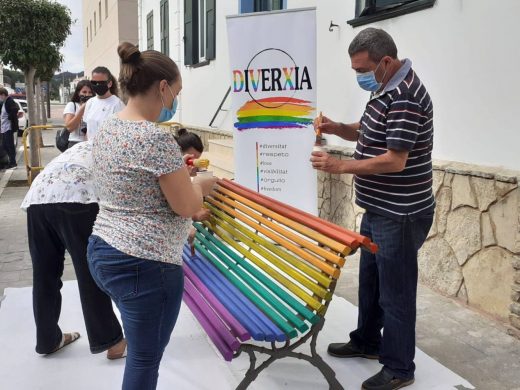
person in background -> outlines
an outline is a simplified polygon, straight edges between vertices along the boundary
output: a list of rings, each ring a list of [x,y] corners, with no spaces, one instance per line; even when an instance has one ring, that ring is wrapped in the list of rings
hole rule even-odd
[[[170,131],[155,122],[169,122],[175,113],[176,98],[183,85],[178,67],[168,56],[153,50],[140,52],[136,46],[125,42],[118,47],[121,64],[119,82],[128,100],[126,108],[103,123],[94,139],[93,154],[94,181],[100,198],[100,209],[88,247],[89,268],[97,284],[112,297],[120,312],[128,344],[128,352],[122,386],[123,390],[156,390],[160,362],[176,322],[183,294],[182,250],[191,224],[190,218],[202,207],[202,197],[210,192],[215,182],[214,178],[196,177],[191,181],[178,144]]]
[[[175,138],[181,149],[182,155],[191,155],[191,158],[196,159],[200,158],[203,152],[204,148],[202,141],[198,135],[194,133],[190,132],[186,128],[181,128],[177,130],[177,134]],[[187,166],[191,176],[196,176],[197,168],[193,166]]]
[[[14,139],[15,135],[17,138],[19,129],[18,120],[19,116],[24,115],[19,112],[19,107],[12,97],[10,97],[7,89],[0,87],[0,99],[3,103],[0,113],[0,130],[2,138],[2,145],[9,158],[9,163],[7,168],[13,168],[17,166],[16,159],[16,153]]]
[[[63,333],[58,324],[61,311],[61,292],[65,250],[70,254],[76,274],[81,304],[91,352],[96,354],[107,350],[107,358],[114,359],[124,357],[126,344],[120,324],[113,310],[111,299],[96,285],[89,271],[87,260],[87,245],[98,210],[97,199],[92,181],[92,142],[81,142],[53,159],[34,180],[20,207],[27,212],[28,243],[33,267],[33,310],[36,327],[36,352],[40,354],[51,354],[78,339],[80,335],[76,332]]]
[[[96,135],[101,124],[105,120],[113,114],[122,110],[125,105],[118,96],[118,89],[116,80],[107,67],[98,66],[92,72],[92,76],[91,81],[92,89],[97,96],[87,101],[84,112],[83,119],[87,125],[87,139],[92,140]]]
[[[378,359],[383,366],[381,370],[362,384],[362,390],[392,390],[411,385],[414,381],[416,302],[418,275],[417,255],[426,238],[433,221],[435,202],[432,190],[433,104],[425,86],[413,69],[410,59],[400,60],[397,56],[397,48],[391,36],[382,29],[368,28],[358,33],[348,48],[352,67],[356,71],[359,87],[372,93],[359,123],[349,124],[335,122],[324,116],[322,122],[314,124],[324,133],[333,134],[356,143],[355,160],[339,160],[324,152],[313,152],[311,159],[313,167],[322,171],[335,174],[349,173],[355,175],[356,204],[366,210],[361,223],[361,234],[368,237],[379,246],[378,252],[374,254],[361,250],[359,277],[359,311],[357,329],[351,332],[349,342],[329,344],[328,351],[330,355],[341,358],[357,358]]]
[[[77,85],[71,100],[66,106],[64,110],[63,115],[65,126],[70,133],[68,146],[69,148],[76,144],[87,140],[86,134],[87,130],[86,124],[83,120],[83,117],[87,101],[94,95],[90,81],[86,80],[82,80]]]
[[[177,130],[175,138],[181,149],[182,154],[190,158],[197,159],[201,157],[204,147],[202,140],[198,135],[183,128]],[[210,215],[210,211],[206,208],[202,208],[192,216],[192,220],[196,222],[207,220]],[[187,166],[191,176],[195,177],[197,174],[197,168],[193,166]],[[188,240],[192,242],[195,234],[195,230],[193,227],[190,231]]]

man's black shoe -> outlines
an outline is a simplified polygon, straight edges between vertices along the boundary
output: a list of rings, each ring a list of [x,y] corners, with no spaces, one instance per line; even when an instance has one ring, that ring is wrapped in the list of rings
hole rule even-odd
[[[391,390],[400,389],[404,387],[408,386],[414,383],[414,378],[408,379],[397,378],[383,368],[380,372],[363,382],[362,387],[363,390]]]
[[[15,163],[10,163],[7,167],[7,169],[13,168],[17,167],[17,164]]]
[[[362,351],[354,345],[351,340],[347,343],[333,343],[329,344],[328,349],[328,353],[329,355],[341,358],[350,358],[359,357],[369,359],[379,359],[379,356],[376,354],[367,354]]]

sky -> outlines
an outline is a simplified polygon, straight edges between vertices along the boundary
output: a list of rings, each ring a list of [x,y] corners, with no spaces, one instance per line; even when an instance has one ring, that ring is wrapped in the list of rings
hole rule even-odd
[[[64,60],[60,68],[60,71],[67,71],[75,73],[78,73],[84,70],[83,53],[83,39],[82,16],[82,1],[78,0],[57,0],[55,1],[66,6],[70,9],[73,22],[71,29],[71,34],[67,39],[64,46],[61,50]]]

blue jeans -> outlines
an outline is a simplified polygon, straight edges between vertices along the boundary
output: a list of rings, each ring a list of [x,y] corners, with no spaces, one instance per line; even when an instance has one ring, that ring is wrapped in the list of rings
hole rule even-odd
[[[89,268],[95,281],[112,299],[120,311],[128,347],[122,390],[149,390],[156,389],[160,362],[164,351],[168,343],[179,313],[183,292],[183,268],[178,265],[138,258],[126,254],[112,247],[99,237],[92,235],[89,240],[88,251]]]
[[[361,225],[361,234],[368,237],[380,247],[376,255],[362,249],[360,262],[359,281],[359,312],[357,329],[349,334],[353,344],[366,353],[379,355],[384,368],[398,378],[409,379],[414,377],[415,366],[414,362],[415,350],[416,301],[418,274],[417,253],[424,242],[433,221],[433,214],[417,217],[408,217],[401,222],[367,211],[363,217]]]

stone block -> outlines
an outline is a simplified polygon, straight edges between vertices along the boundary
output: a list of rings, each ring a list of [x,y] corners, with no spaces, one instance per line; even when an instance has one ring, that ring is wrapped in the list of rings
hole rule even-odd
[[[516,303],[511,303],[509,307],[511,312],[516,315],[520,316],[520,303],[518,303],[514,302]]]
[[[492,222],[495,228],[495,235],[498,245],[505,248],[514,253],[520,253],[519,214],[519,198],[518,191],[512,191],[507,195],[495,204],[491,206],[489,210]]]
[[[347,227],[349,229],[355,228],[355,215],[352,203],[352,187],[350,186],[342,180],[331,180],[330,185],[330,216],[329,220],[341,226]]]
[[[511,288],[512,290],[518,292],[520,292],[520,284],[515,284],[517,283],[513,284],[512,283]]]
[[[475,208],[477,207],[477,201],[474,193],[470,183],[470,177],[463,175],[457,175],[453,178],[452,185],[452,209],[456,209],[463,206],[467,206]]]
[[[514,302],[520,302],[520,292],[514,291],[511,294],[511,300]]]
[[[444,187],[448,187],[451,188],[452,181],[454,177],[454,174],[452,173],[445,172],[444,176],[443,185]]]
[[[468,258],[481,249],[480,213],[479,211],[468,207],[462,207],[455,210],[448,215],[446,230],[444,237],[452,248],[460,265],[462,265],[466,262]]]
[[[470,305],[476,306],[491,314],[506,318],[509,313],[508,306],[511,302],[510,298],[511,294],[512,275],[511,270],[511,254],[507,251],[498,247],[494,247],[481,250],[468,261],[462,270],[463,275],[468,294],[468,301]]]
[[[457,298],[461,299],[463,302],[467,304],[468,302],[468,298],[467,289],[464,282],[463,282],[457,294]]]
[[[439,194],[436,199],[435,222],[436,228],[438,233],[443,234],[445,233],[447,220],[451,207],[452,193],[451,189],[447,187],[440,188]]]
[[[519,284],[520,284],[520,272],[518,271],[517,270],[514,274],[514,283]]]
[[[520,316],[518,315],[512,314],[509,316],[509,320],[511,324],[511,326],[512,324],[515,328],[520,329]]]
[[[487,210],[489,206],[497,200],[497,194],[495,188],[495,184],[494,180],[480,178],[476,177],[472,177],[471,180],[472,187],[473,187],[478,204],[479,210],[483,211]]]
[[[508,183],[509,182],[496,181],[495,184],[496,191],[497,195],[499,198],[504,196],[513,190],[517,188],[518,188],[518,184]]]
[[[461,268],[453,251],[448,243],[444,239],[437,236],[425,242],[419,253],[419,272],[421,281],[435,289],[449,296],[454,297],[459,291],[462,283],[463,277]]]
[[[434,196],[436,196],[438,191],[441,187],[443,183],[444,179],[445,172],[441,170],[434,170],[433,172],[433,176],[432,189]]]
[[[482,246],[487,247],[495,245],[497,243],[495,238],[494,231],[488,211],[481,214],[481,222]]]
[[[514,259],[513,257],[512,264],[513,268],[517,270],[520,270],[520,259],[519,257],[515,257]]]

